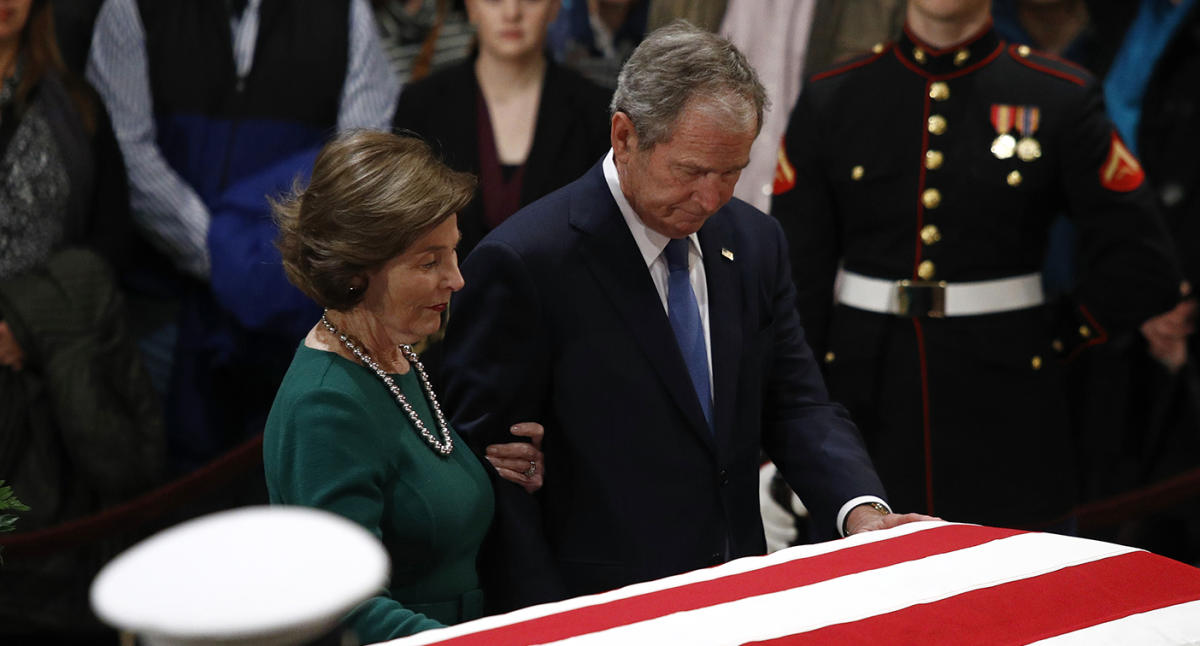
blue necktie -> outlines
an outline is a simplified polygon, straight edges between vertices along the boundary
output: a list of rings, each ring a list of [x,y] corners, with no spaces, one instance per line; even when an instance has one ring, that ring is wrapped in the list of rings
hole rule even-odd
[[[671,239],[663,252],[669,268],[668,289],[668,316],[706,420],[711,431],[713,427],[712,414],[712,400],[710,387],[706,341],[696,297],[689,278],[688,257],[690,242],[689,238]]]

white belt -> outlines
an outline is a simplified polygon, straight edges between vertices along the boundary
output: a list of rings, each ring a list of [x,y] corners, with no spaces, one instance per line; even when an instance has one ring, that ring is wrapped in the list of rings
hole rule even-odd
[[[1035,273],[1003,279],[949,283],[942,281],[889,280],[870,277],[843,270],[839,273],[836,296],[837,302],[857,309],[903,316],[928,316],[933,317],[982,315],[1030,308],[1044,303],[1041,274]]]

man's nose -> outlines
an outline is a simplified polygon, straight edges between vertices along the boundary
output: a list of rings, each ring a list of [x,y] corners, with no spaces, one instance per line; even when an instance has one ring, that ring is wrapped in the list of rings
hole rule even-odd
[[[720,175],[714,173],[707,175],[701,179],[695,193],[695,198],[705,211],[711,213],[717,210],[730,199],[731,193]]]

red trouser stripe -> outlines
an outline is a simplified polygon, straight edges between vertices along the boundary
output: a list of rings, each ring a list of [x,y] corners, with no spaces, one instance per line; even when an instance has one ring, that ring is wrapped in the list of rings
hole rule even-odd
[[[935,515],[933,480],[933,467],[931,421],[931,409],[928,372],[925,343],[922,324],[918,318],[912,318],[916,337],[920,370],[922,406],[924,468],[926,509],[925,513]]]

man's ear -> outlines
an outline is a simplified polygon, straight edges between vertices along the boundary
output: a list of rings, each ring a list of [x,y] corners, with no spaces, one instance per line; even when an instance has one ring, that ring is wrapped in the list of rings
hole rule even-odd
[[[614,153],[614,159],[624,162],[629,154],[636,149],[638,141],[634,126],[628,115],[619,111],[612,115],[610,137],[611,143]]]

